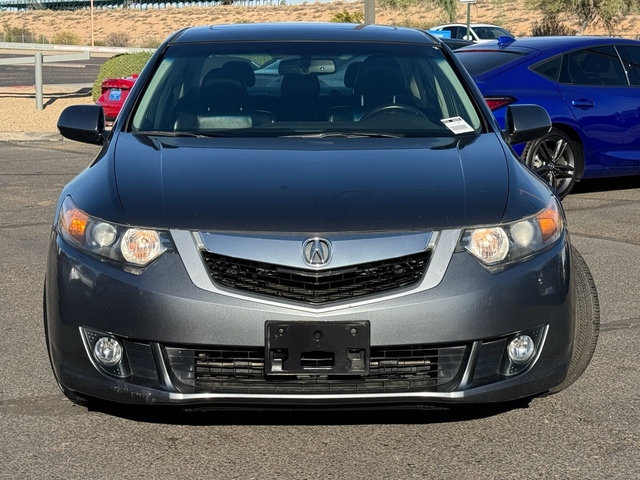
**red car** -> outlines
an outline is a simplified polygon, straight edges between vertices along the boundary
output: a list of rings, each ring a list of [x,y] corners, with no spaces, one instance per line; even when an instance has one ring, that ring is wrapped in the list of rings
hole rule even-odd
[[[101,86],[101,95],[96,103],[102,106],[105,114],[105,118],[108,123],[112,123],[117,116],[130,90],[138,77],[138,74],[134,74],[128,77],[116,78],[108,78],[103,80]]]

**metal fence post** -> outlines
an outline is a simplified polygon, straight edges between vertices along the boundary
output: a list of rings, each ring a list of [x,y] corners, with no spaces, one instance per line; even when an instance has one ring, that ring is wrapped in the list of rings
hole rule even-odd
[[[43,83],[42,74],[43,56],[42,52],[36,52],[35,55],[35,80],[36,102],[36,110],[43,110]]]

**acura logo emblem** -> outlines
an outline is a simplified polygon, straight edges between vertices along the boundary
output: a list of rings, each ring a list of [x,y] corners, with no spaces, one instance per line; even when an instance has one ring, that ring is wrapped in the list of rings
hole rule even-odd
[[[315,267],[320,267],[328,264],[331,259],[331,245],[328,240],[320,238],[312,238],[305,241],[302,248],[303,258],[307,265]]]

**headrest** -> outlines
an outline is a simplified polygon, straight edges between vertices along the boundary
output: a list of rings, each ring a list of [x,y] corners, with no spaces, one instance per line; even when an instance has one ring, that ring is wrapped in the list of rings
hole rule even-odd
[[[239,80],[244,83],[248,87],[253,87],[256,81],[254,72],[249,63],[241,61],[228,61],[221,68],[222,73],[227,77]]]
[[[282,96],[293,97],[317,97],[320,93],[320,84],[317,76],[313,74],[287,74],[282,77],[281,90]]]
[[[199,98],[200,102],[199,107],[199,112],[206,112],[212,114],[220,114],[231,115],[238,114],[247,108],[249,101],[249,96],[247,88],[244,83],[239,80],[226,77],[222,69],[214,69],[207,73],[201,84]]]
[[[354,87],[355,81],[358,73],[361,67],[363,62],[359,61],[360,62],[354,62],[348,65],[347,69],[345,70],[344,79],[344,83],[345,87],[352,88]]]
[[[405,89],[404,78],[399,64],[394,58],[383,55],[373,55],[366,58],[363,62],[358,72],[355,80],[354,89],[355,93],[365,96],[370,95],[380,96],[385,95],[391,96],[403,93]]]

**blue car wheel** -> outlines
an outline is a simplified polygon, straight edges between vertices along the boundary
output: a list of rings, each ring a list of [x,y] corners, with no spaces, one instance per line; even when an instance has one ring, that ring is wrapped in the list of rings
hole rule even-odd
[[[560,198],[564,198],[572,189],[576,180],[576,164],[581,161],[579,145],[560,129],[552,128],[547,134],[539,139],[527,144],[522,154],[522,158],[526,164],[553,187]]]

